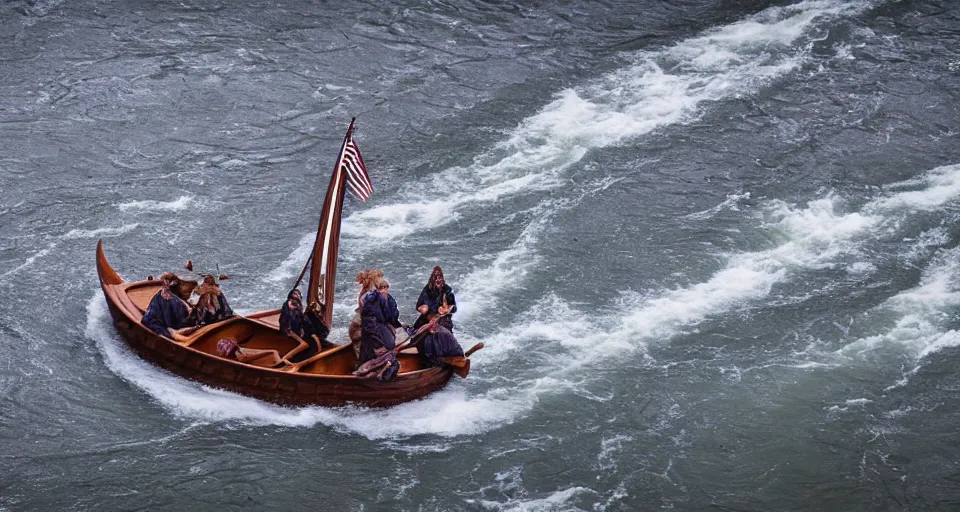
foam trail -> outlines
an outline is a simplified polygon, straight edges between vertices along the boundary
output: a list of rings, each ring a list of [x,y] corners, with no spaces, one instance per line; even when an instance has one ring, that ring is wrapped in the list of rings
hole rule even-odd
[[[108,236],[112,237],[122,235],[135,229],[140,225],[137,223],[133,223],[131,224],[127,224],[114,228],[101,228],[90,230],[74,229],[63,235],[62,239],[71,239],[94,238],[104,237]]]
[[[748,191],[744,193],[727,195],[725,200],[719,204],[709,209],[685,215],[685,218],[693,220],[703,220],[711,218],[725,210],[732,211],[740,211],[740,202],[750,199],[751,195]]]
[[[141,211],[181,211],[189,207],[193,200],[192,196],[184,195],[175,200],[166,202],[153,200],[146,200],[127,202],[116,205],[120,211],[140,210]]]
[[[546,512],[558,510],[581,510],[572,505],[571,501],[582,494],[598,494],[589,488],[576,486],[554,492],[546,497],[538,499],[511,499],[504,503],[488,500],[476,500],[475,502],[481,505],[486,509],[507,512]]]
[[[85,335],[96,343],[108,367],[122,378],[148,393],[152,398],[177,415],[199,421],[298,427],[326,426],[372,439],[401,439],[417,435],[429,434],[448,437],[481,433],[511,422],[533,407],[536,401],[535,393],[518,393],[513,389],[495,389],[480,396],[469,396],[454,382],[445,389],[424,399],[383,410],[344,407],[340,408],[309,407],[299,408],[280,407],[236,394],[215,389],[174,376],[142,360],[123,344],[113,332],[104,298],[97,292],[88,303]]]
[[[872,208],[880,211],[911,210],[919,210],[926,211],[936,209],[960,195],[960,165],[950,165],[934,169],[919,178],[893,184],[887,187],[893,189],[920,186],[924,186],[923,189],[900,192],[873,203]]]
[[[850,357],[861,356],[886,347],[900,347],[910,356],[918,361],[945,348],[960,345],[960,333],[951,329],[944,329],[960,304],[960,291],[956,287],[956,276],[960,270],[960,248],[955,248],[938,256],[935,264],[925,271],[918,286],[895,295],[876,308],[876,312],[886,318],[895,318],[894,325],[883,333],[858,339],[837,351],[838,355]]]
[[[692,121],[702,113],[704,104],[755,92],[770,81],[796,70],[808,57],[803,37],[824,20],[857,12],[865,6],[860,3],[841,3],[813,0],[783,8],[773,7],[745,20],[718,29],[658,51],[640,51],[633,56],[635,63],[581,88],[561,91],[541,112],[523,121],[504,141],[466,167],[451,168],[434,176],[430,185],[411,184],[403,195],[421,196],[423,190],[444,190],[445,202],[425,201],[387,205],[350,215],[346,235],[389,239],[442,226],[456,219],[460,211],[511,195],[552,189],[564,184],[564,171],[581,160],[590,150],[606,147],[668,125]]]

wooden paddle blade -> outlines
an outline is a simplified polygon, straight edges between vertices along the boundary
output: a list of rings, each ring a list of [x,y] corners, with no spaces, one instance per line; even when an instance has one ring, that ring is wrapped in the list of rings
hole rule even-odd
[[[471,362],[469,359],[465,359],[465,365],[461,367],[454,367],[454,371],[458,376],[462,378],[466,378],[470,370]]]
[[[483,348],[484,348],[484,344],[481,342],[482,343],[478,343],[472,347],[466,352],[465,351],[464,357],[468,357],[475,352]]]
[[[440,357],[437,359],[445,364],[458,368],[466,367],[469,363],[469,360],[463,356],[455,356],[451,357]]]
[[[462,356],[455,356],[453,357],[441,357],[437,359],[443,363],[452,367],[457,375],[465,379],[469,372],[471,364],[470,360]]]

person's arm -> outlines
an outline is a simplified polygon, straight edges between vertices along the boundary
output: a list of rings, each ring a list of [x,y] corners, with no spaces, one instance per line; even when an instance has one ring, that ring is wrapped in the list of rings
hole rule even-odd
[[[447,294],[447,304],[449,308],[450,306],[449,314],[454,314],[457,310],[455,296],[452,290]]]
[[[416,310],[422,315],[427,315],[430,311],[430,307],[428,303],[428,298],[427,291],[425,288],[421,293],[416,304]]]
[[[399,320],[399,312],[397,304],[395,300],[392,295],[388,295],[387,300],[388,298],[389,316],[388,323],[392,326],[396,328],[400,328],[401,324]]]

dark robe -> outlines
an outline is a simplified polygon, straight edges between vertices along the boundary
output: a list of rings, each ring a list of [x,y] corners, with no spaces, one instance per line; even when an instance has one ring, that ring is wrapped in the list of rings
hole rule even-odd
[[[394,349],[395,339],[394,328],[400,327],[398,306],[392,296],[383,297],[378,291],[372,291],[363,296],[363,307],[361,311],[361,319],[362,331],[359,363],[361,364],[376,357],[376,349],[383,348],[390,350]]]
[[[285,335],[293,334],[301,338],[307,343],[308,347],[293,358],[292,362],[298,362],[318,353],[321,349],[322,345],[329,333],[329,329],[324,323],[321,318],[312,311],[305,311],[299,308],[290,308],[288,299],[282,304],[279,322],[280,331]],[[320,339],[320,344],[313,338],[314,334]]]
[[[221,320],[236,316],[232,309],[229,305],[226,298],[224,294],[221,293],[218,297],[218,299],[220,306],[217,310],[217,315]]]
[[[424,339],[420,348],[421,354],[429,360],[435,365],[441,365],[439,358],[463,356],[464,352],[451,331],[444,327],[439,326],[437,332],[428,334]]]
[[[181,299],[171,292],[171,299],[163,299],[162,291],[155,294],[141,320],[142,324],[154,332],[164,336],[170,337],[170,333],[167,328],[179,329],[187,326],[187,320],[190,314],[187,304]]]
[[[439,313],[439,307],[442,305],[444,296],[446,297],[447,306],[451,308],[448,315],[439,320],[438,324],[452,331],[454,328],[451,315],[457,311],[455,296],[450,286],[445,284],[441,290],[437,290],[433,287],[429,285],[424,287],[415,306],[418,308],[423,305],[427,305],[428,310],[426,315],[421,314],[412,327],[414,330],[425,324],[429,321],[429,316],[435,315]]]
[[[301,338],[305,336],[307,329],[305,324],[309,323],[309,320],[305,318],[303,310],[298,308],[290,309],[288,300],[283,302],[279,319],[279,325],[280,331],[284,334],[293,334]]]

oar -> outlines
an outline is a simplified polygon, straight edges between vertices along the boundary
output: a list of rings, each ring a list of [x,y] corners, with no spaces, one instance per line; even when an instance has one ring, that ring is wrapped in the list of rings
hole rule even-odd
[[[484,343],[477,343],[461,356],[447,357],[440,357],[440,361],[452,367],[455,373],[462,378],[466,378],[470,370],[470,363],[469,356],[484,347]]]

